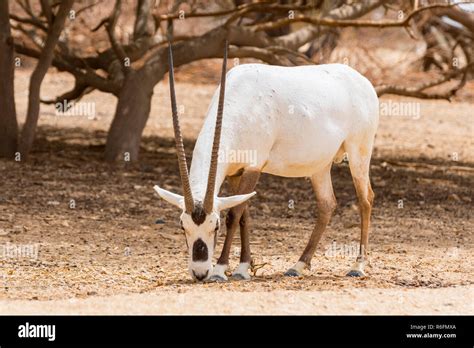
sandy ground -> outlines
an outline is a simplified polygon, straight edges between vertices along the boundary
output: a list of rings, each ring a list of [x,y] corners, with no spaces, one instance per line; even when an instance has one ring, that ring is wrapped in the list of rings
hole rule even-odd
[[[18,249],[18,254],[0,257],[0,313],[122,313],[146,314],[207,313],[391,314],[473,314],[473,197],[474,177],[472,104],[465,98],[454,103],[382,97],[383,103],[413,103],[415,115],[382,115],[373,158],[372,179],[376,197],[370,241],[370,262],[367,278],[355,279],[344,277],[355,257],[360,233],[355,194],[347,164],[333,166],[333,179],[338,208],[317,250],[312,266],[301,278],[286,278],[281,274],[297,260],[309,237],[315,218],[315,205],[310,183],[304,179],[293,180],[264,175],[257,187],[258,195],[252,199],[253,230],[251,236],[252,253],[257,266],[252,281],[217,284],[193,284],[187,273],[184,237],[178,225],[178,212],[154,195],[152,188],[158,182],[168,189],[180,191],[169,109],[167,86],[163,82],[156,87],[151,115],[143,140],[140,164],[119,163],[112,166],[102,162],[106,131],[114,111],[115,101],[113,97],[95,92],[85,97],[81,102],[93,102],[96,108],[96,117],[92,119],[82,116],[56,116],[52,107],[43,107],[35,152],[29,163],[1,161],[2,185],[0,192],[0,246]],[[214,86],[181,82],[177,86],[178,101],[182,106],[183,130],[187,138],[186,151],[190,155]],[[51,98],[58,89],[65,90],[70,82],[61,75],[51,73],[45,82],[42,98]],[[27,80],[20,74],[16,82],[18,114],[24,116]],[[239,241],[237,237],[232,250],[231,268],[238,263]],[[219,252],[225,238],[221,234],[218,244]]]
[[[201,290],[198,285],[195,289],[182,293],[167,291],[156,291],[144,294],[120,295],[105,297],[90,297],[86,299],[73,299],[31,302],[26,300],[0,302],[5,313],[20,315],[41,314],[45,315],[60,314],[95,315],[99,314],[112,315],[162,315],[187,314],[222,315],[229,314],[238,315],[242,314],[251,315],[320,315],[348,314],[361,315],[365,314],[424,315],[441,315],[472,314],[474,310],[472,300],[474,293],[474,286],[454,288],[432,289],[345,289],[341,291],[287,291],[277,290],[270,292],[227,292],[216,294],[215,290]]]

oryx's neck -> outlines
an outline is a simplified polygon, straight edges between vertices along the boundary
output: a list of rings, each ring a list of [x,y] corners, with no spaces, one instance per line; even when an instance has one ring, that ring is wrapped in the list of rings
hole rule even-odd
[[[193,198],[196,200],[203,200],[206,192],[209,172],[212,143],[212,137],[206,137],[202,132],[197,140],[193,155],[190,172],[190,183],[193,193]],[[228,165],[219,161],[217,168],[215,187],[215,195],[218,195],[221,186],[227,174]],[[221,138],[221,150],[222,148],[223,142]]]

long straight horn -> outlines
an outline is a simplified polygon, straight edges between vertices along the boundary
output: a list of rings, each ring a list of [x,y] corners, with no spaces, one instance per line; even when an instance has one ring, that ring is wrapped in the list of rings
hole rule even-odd
[[[225,89],[226,76],[227,54],[227,39],[225,42],[223,62],[222,68],[220,89],[217,113],[213,144],[209,171],[207,188],[206,193],[203,204],[204,210],[207,214],[211,213],[213,208],[216,177],[218,157],[219,147],[221,134],[223,111],[224,107]]]
[[[171,102],[172,113],[174,133],[179,166],[180,175],[184,193],[185,205],[185,211],[190,214],[194,208],[194,202],[190,185],[187,165],[183,143],[183,140],[179,123],[174,82],[174,72],[171,42],[169,40],[169,53],[168,57],[169,69],[169,79]]]

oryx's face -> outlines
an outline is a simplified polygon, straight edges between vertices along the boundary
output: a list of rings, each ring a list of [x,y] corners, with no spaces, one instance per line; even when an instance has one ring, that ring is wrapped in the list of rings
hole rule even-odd
[[[196,204],[193,212],[190,214],[183,212],[180,218],[182,228],[185,234],[189,257],[189,272],[193,279],[200,281],[207,279],[212,274],[212,258],[216,245],[220,223],[219,214],[213,212],[207,215],[200,204]]]
[[[161,198],[178,207],[183,211],[180,218],[182,227],[186,235],[186,239],[189,255],[189,270],[193,279],[200,281],[210,278],[212,271],[212,258],[216,243],[220,223],[219,214],[221,210],[231,208],[244,202],[255,194],[255,192],[247,194],[228,197],[216,197],[214,193],[216,189],[216,181],[217,163],[224,105],[225,83],[227,52],[227,44],[226,42],[222,70],[217,117],[212,149],[210,155],[210,165],[206,192],[203,201],[195,201],[192,193],[179,123],[174,85],[174,76],[171,43],[169,47],[169,76],[172,113],[181,182],[183,187],[184,197],[156,186],[154,188]]]
[[[190,214],[186,211],[185,198],[182,196],[163,189],[158,186],[153,187],[160,197],[183,210],[180,217],[180,224],[185,234],[189,263],[188,261],[189,273],[193,279],[199,281],[203,281],[209,278],[212,273],[212,261],[217,241],[218,234],[220,226],[220,211],[226,209],[231,208],[244,202],[254,195],[255,192],[227,197],[215,197],[213,209],[207,213],[203,205],[200,201],[194,201],[193,207]]]

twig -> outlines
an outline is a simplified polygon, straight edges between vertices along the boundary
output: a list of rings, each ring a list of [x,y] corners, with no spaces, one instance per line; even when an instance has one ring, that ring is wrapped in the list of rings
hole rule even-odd
[[[268,263],[256,264],[255,263],[253,259],[252,259],[250,267],[254,277],[258,275],[256,274],[258,270],[268,265]]]

